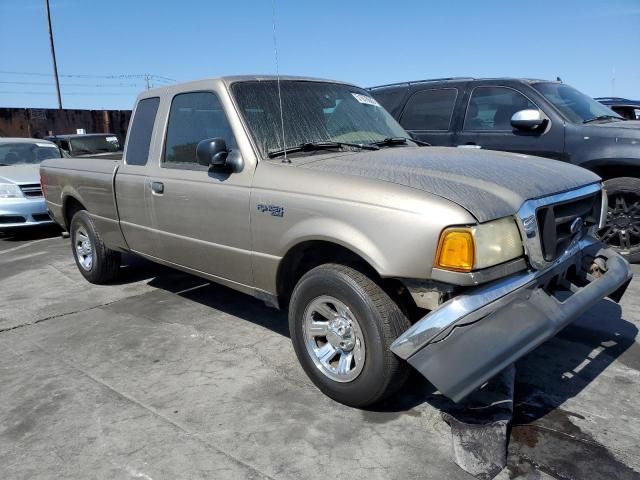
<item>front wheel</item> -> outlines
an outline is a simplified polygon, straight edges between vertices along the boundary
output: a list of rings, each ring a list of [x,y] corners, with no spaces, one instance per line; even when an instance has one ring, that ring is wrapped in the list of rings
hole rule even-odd
[[[86,211],[82,210],[75,213],[70,224],[70,234],[73,253],[77,266],[81,273],[89,282],[99,284],[107,283],[115,278],[118,272],[121,261],[120,253],[110,249],[105,245],[97,231],[91,218]]]
[[[400,388],[408,376],[408,365],[393,354],[389,348],[392,342],[410,326],[409,321],[396,304],[379,285],[362,273],[352,268],[336,264],[326,264],[315,268],[306,273],[297,284],[292,295],[289,310],[289,328],[295,352],[306,374],[323,393],[341,403],[356,407],[365,407],[379,402]]]
[[[600,239],[626,258],[630,262],[640,262],[640,179],[629,177],[612,178],[604,182],[608,195],[609,205],[605,227],[597,233]]]

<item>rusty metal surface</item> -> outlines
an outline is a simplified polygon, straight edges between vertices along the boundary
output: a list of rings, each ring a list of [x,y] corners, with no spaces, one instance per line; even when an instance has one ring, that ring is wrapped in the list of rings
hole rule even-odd
[[[87,110],[65,109],[7,108],[0,108],[0,137],[23,137],[42,138],[48,135],[57,134],[75,134],[77,129],[83,128],[88,133],[114,133],[124,140],[131,114],[131,110]]]

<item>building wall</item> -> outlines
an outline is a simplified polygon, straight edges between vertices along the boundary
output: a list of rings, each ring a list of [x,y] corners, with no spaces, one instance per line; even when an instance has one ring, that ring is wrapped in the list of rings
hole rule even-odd
[[[86,133],[113,133],[117,135],[124,141],[131,113],[131,110],[99,110],[51,109],[19,108],[0,108],[0,137],[17,137],[40,138],[54,134],[75,134],[77,129],[85,129]]]

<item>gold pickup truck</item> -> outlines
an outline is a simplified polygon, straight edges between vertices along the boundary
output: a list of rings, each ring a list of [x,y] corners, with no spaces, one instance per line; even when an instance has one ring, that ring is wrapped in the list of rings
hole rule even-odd
[[[291,338],[299,360],[312,381],[326,394],[340,402],[361,407],[378,402],[398,389],[408,376],[409,364],[421,372],[445,395],[458,401],[562,328],[605,296],[618,301],[632,277],[627,262],[591,236],[606,216],[607,200],[598,175],[565,163],[523,155],[480,150],[429,147],[411,138],[367,91],[347,83],[306,78],[246,76],[204,80],[145,91],[137,99],[122,161],[67,158],[41,164],[42,185],[50,215],[71,234],[72,251],[80,271],[89,282],[106,283],[118,274],[121,252],[129,252],[253,295],[274,306],[288,309]]]

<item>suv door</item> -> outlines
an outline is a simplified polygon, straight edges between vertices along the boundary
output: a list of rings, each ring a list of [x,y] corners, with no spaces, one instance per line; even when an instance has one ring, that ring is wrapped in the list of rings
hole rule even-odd
[[[230,173],[211,169],[198,163],[196,155],[196,146],[202,139],[223,138],[231,151],[237,149],[235,137],[219,97],[214,90],[179,93],[172,97],[169,110],[163,151],[160,158],[159,166],[149,175],[147,188],[149,193],[151,222],[160,246],[158,257],[167,262],[216,277],[244,284],[251,284],[250,226],[249,213],[250,190],[249,185],[251,172]]]
[[[413,93],[407,101],[398,122],[415,138],[439,146],[453,146],[453,133],[451,129],[451,124],[458,93],[458,88],[454,87],[432,88],[419,90]]]
[[[464,118],[456,139],[456,146],[471,146],[486,149],[508,151],[558,159],[564,159],[564,126],[559,122],[552,122],[551,117],[543,110],[528,96],[514,88],[508,86],[491,84],[473,86],[468,96]],[[511,126],[511,118],[514,113],[526,109],[533,109],[540,110],[547,119],[545,124],[541,129],[533,130],[519,130]]]

